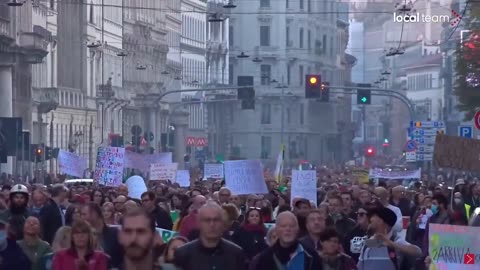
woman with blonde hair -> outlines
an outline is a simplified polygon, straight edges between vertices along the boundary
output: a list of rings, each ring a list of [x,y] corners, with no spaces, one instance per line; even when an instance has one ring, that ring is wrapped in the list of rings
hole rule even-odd
[[[118,224],[115,222],[115,209],[113,203],[109,202],[105,202],[102,207],[102,211],[105,223],[108,225],[114,225]]]
[[[65,249],[70,248],[71,244],[71,227],[69,226],[64,226],[60,228],[59,228],[56,233],[54,239],[52,243],[52,248],[53,252],[48,254],[47,254],[40,259],[41,261],[40,265],[43,267],[38,270],[52,270],[52,260],[55,253],[63,249]]]
[[[87,222],[82,220],[74,223],[71,230],[71,244],[70,248],[61,250],[55,253],[53,260],[52,270],[107,270],[108,262],[108,256],[103,252],[96,250],[96,242],[94,234],[91,227]]]

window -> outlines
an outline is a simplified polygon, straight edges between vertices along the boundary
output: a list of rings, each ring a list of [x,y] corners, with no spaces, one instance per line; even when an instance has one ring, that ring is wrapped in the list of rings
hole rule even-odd
[[[269,65],[261,65],[261,85],[268,85],[270,84],[271,76],[271,66]]]
[[[330,56],[333,56],[334,54],[334,40],[332,36],[330,39]]]
[[[302,28],[300,28],[299,33],[299,48],[303,48],[304,38],[304,29]]]
[[[272,141],[270,136],[261,136],[261,159],[269,159],[270,153],[271,153],[271,149]]]
[[[260,0],[260,6],[261,8],[265,8],[270,7],[270,0]]]
[[[304,68],[301,64],[299,67],[299,82],[300,86],[303,86],[304,76]]]
[[[260,46],[270,46],[270,27],[268,26],[260,26]]]
[[[94,5],[92,1],[91,0],[90,9],[90,13],[89,22],[93,24],[94,24]],[[103,25],[103,22],[102,23]]]
[[[51,0],[49,1],[50,5],[50,9],[52,9],[52,11],[55,7],[55,0]]]
[[[290,85],[291,83],[291,67],[289,64],[287,67],[287,84]]]
[[[229,64],[229,83],[230,85],[234,84],[234,71],[233,64]]]
[[[261,107],[261,124],[271,124],[271,104],[265,103],[263,103]]]
[[[74,106],[73,98],[73,94],[69,94],[70,98],[70,103],[69,104],[70,106]]]
[[[287,123],[290,123],[291,121],[291,112],[290,108],[287,108],[286,111],[287,119]]]
[[[288,10],[289,6],[289,0],[286,0],[286,7]]]
[[[322,44],[322,53],[325,54],[326,54],[327,48],[327,36],[325,35],[323,35]]]
[[[300,0],[299,3],[300,1],[299,6],[299,7],[302,11],[304,8],[304,0]]]
[[[300,124],[303,125],[304,123],[304,104],[302,104],[304,103],[300,104]]]
[[[230,25],[229,28],[229,46],[233,46],[234,44],[234,29],[232,25]]]
[[[290,29],[287,25],[286,30],[286,46],[289,47],[290,35]]]
[[[307,46],[308,50],[311,50],[311,32],[312,31],[308,30],[307,37]]]
[[[311,7],[312,9],[311,4],[311,0],[307,0],[307,10],[310,14],[311,10],[312,12]]]

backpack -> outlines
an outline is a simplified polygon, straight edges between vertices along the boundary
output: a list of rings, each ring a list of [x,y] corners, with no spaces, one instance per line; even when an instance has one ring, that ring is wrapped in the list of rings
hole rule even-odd
[[[389,256],[389,257],[393,264],[395,268],[395,270],[409,270],[413,269],[410,262],[407,257],[402,254],[393,248],[389,247],[387,247],[387,252]],[[396,234],[392,234],[391,238],[389,239],[393,242],[399,238]],[[362,249],[362,253],[363,255],[367,247],[364,245]]]

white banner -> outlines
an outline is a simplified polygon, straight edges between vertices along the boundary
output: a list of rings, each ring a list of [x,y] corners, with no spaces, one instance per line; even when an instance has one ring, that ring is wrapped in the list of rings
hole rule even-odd
[[[230,189],[232,193],[236,195],[257,194],[267,194],[268,192],[264,177],[262,165],[259,160],[239,160],[235,161],[224,161],[225,171],[225,175],[226,187]]]
[[[398,179],[420,179],[421,177],[421,169],[413,170],[391,171],[375,168],[377,169],[370,169],[369,176],[371,178],[376,178],[393,179],[391,180]]]
[[[151,164],[158,163],[167,164],[172,163],[172,152],[157,153],[145,155],[133,152],[127,151],[125,153],[125,168],[129,168],[141,170],[143,172],[148,172]]]
[[[59,169],[61,173],[73,176],[82,178],[84,175],[84,173],[87,168],[87,162],[86,158],[77,155],[73,153],[62,150],[60,150],[58,155],[58,159]]]
[[[291,196],[291,203],[297,198],[307,199],[317,205],[317,179],[315,170],[306,170],[302,171],[296,170],[292,170]]]

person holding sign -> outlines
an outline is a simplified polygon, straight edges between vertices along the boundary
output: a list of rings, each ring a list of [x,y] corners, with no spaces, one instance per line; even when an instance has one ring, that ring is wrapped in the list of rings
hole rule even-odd
[[[359,270],[381,269],[384,270],[402,270],[411,269],[408,265],[408,258],[405,256],[419,257],[422,255],[421,248],[411,244],[399,237],[393,229],[397,221],[397,216],[393,211],[386,207],[378,207],[369,211],[370,223],[370,228],[373,232],[373,236],[365,241],[357,265]]]

